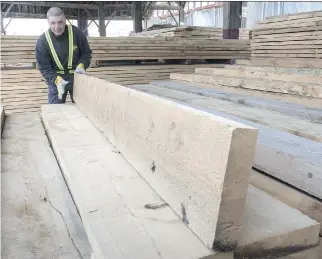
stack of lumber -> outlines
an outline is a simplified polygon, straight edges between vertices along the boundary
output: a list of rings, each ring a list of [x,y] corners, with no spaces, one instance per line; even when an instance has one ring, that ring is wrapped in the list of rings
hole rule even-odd
[[[159,26],[155,28],[150,28],[142,32],[138,33],[131,33],[130,36],[158,37],[161,36],[168,37],[186,38],[197,39],[223,39],[223,29],[221,28],[210,27],[190,26]],[[247,40],[251,39],[251,30],[249,29],[239,28],[239,39],[243,40]]]
[[[234,258],[252,258],[276,258],[282,255],[303,250],[317,252],[318,236],[320,226],[317,222],[248,183],[255,149],[257,130],[242,123],[238,123],[217,114],[212,114],[187,107],[171,101],[92,77],[77,75],[75,79],[75,96],[76,106],[47,105],[42,107],[42,117],[50,140],[81,216],[95,256],[99,258],[127,258],[131,256],[137,258],[159,258],[161,253],[165,258]],[[149,211],[147,204],[159,206],[165,202],[168,206]],[[107,204],[101,200],[111,200],[114,202]]]
[[[170,36],[178,38],[192,38],[197,39],[201,38],[202,39],[206,38],[217,39],[222,39],[223,37],[223,29],[221,28],[210,27],[190,26],[176,26],[174,27],[157,29],[144,31],[140,33],[132,33],[131,36],[144,36],[148,37],[163,36]]]
[[[199,83],[203,83],[221,86],[225,86],[260,91],[291,95],[322,99],[322,74],[321,70],[312,73],[285,71],[252,71],[247,68],[242,68],[236,69],[227,67],[225,68],[196,68],[194,74],[185,74],[171,73],[170,78],[174,80],[179,80]]]
[[[257,23],[257,26],[253,29],[251,45],[252,51],[252,58],[268,58],[283,59],[288,58],[295,59],[299,58],[312,59],[322,59],[322,50],[321,52],[322,43],[321,39],[322,33],[322,11],[310,12],[279,16],[271,17]]]
[[[219,59],[250,58],[250,47],[249,40],[227,40],[187,39],[165,38],[159,39],[155,38],[143,37],[90,37],[89,44],[93,52],[92,57],[92,64],[100,60],[147,60],[170,59]],[[35,57],[35,53],[36,37],[22,36],[1,36],[1,62],[5,64],[27,63],[36,62]]]
[[[240,65],[253,66],[274,67],[278,68],[282,67],[289,68],[296,68],[301,69],[303,68],[320,69],[322,68],[322,61],[321,59],[299,58],[293,59],[295,58],[286,58],[282,59],[274,58],[254,58],[254,56],[251,60],[247,59],[240,59],[236,60],[236,64]]]
[[[239,39],[242,40],[248,40],[252,38],[252,30],[243,28],[240,28],[239,31]]]
[[[38,70],[34,69],[13,69],[9,70],[2,70],[1,85],[1,101],[6,109],[6,113],[13,113],[29,111],[39,111],[41,105],[47,103],[48,87]],[[90,68],[86,71],[91,75],[113,82],[126,85],[144,83],[148,83],[154,80],[164,80],[168,79],[171,72],[184,73],[192,73],[195,68],[204,66],[206,65],[138,65],[136,66],[115,66],[96,68]],[[223,65],[210,64],[206,67],[222,67]]]
[[[295,95],[275,95],[267,93],[263,86],[259,91],[249,91],[247,87],[243,88],[231,88],[232,84],[223,84],[223,79],[229,74],[232,83],[237,78],[243,78],[249,80],[244,86],[260,86],[259,82],[263,81],[262,85],[266,85],[274,78],[279,81],[280,89],[287,81],[295,86],[300,83],[307,82],[306,84],[321,82],[322,76],[322,70],[316,69],[279,68],[247,66],[236,65],[232,66],[227,65],[225,69],[203,69],[197,68],[195,80],[187,74],[182,77],[170,75],[171,77],[181,81],[163,81],[153,82],[148,85],[132,85],[131,88],[164,97],[194,108],[200,109],[259,129],[258,141],[253,166],[257,170],[266,173],[262,175],[255,171],[251,177],[252,184],[301,212],[322,223],[322,192],[320,187],[322,183],[322,120],[322,107],[320,99],[314,98],[300,98]],[[216,78],[209,84],[203,84],[204,80],[208,75]]]

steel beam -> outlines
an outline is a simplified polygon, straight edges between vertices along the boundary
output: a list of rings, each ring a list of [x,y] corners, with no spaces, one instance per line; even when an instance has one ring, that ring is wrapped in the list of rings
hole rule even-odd
[[[53,2],[55,1],[49,2],[39,2],[35,1],[25,2],[19,2],[21,1],[16,2],[2,1],[2,3],[12,4],[21,5],[40,6],[48,7],[73,8],[79,8],[94,9],[98,9],[98,5],[92,4],[71,3],[65,2]]]
[[[134,30],[136,33],[141,32],[142,32],[143,28],[142,27],[143,14],[142,5],[142,1],[137,1],[133,3],[134,7],[134,20],[133,22],[134,26]]]
[[[103,2],[99,2],[98,16],[99,24],[99,33],[101,37],[105,37],[106,35],[105,18],[105,11],[103,6]]]
[[[242,5],[242,2],[238,1],[240,2],[224,2],[223,5],[223,38],[226,39],[238,39],[239,37],[239,28],[241,28]]]

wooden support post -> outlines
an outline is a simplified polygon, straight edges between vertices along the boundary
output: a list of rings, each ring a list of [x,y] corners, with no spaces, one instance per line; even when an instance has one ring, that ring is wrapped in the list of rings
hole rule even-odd
[[[87,36],[88,36],[88,23],[87,14],[85,11],[83,14],[78,17],[77,24],[78,28]]]
[[[184,17],[185,19],[185,14],[184,10],[185,4],[187,2],[181,1],[180,4],[180,6],[183,8],[179,10],[179,25],[183,25],[185,24],[185,20]]]
[[[134,15],[133,20],[134,30],[136,33],[141,32],[142,32],[143,28],[142,27],[142,21],[143,17],[142,6],[142,1],[136,1],[138,2],[134,2]]]
[[[103,6],[103,2],[98,2],[99,7],[98,12],[99,28],[99,33],[101,37],[105,37],[106,35],[105,17],[105,11]]]
[[[242,6],[242,2],[238,1],[240,2],[224,2],[223,7],[223,38],[226,39],[238,39],[239,37],[239,28],[241,28],[241,24]]]

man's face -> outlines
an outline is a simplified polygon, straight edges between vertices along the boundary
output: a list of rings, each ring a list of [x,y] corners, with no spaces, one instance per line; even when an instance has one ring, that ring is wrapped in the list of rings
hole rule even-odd
[[[66,19],[64,15],[60,15],[62,16],[55,16],[49,17],[48,22],[52,32],[57,36],[59,36],[63,34],[65,29],[66,21]]]

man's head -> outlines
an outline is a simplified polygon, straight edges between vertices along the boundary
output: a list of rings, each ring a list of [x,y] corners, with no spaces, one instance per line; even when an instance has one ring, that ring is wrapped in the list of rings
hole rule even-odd
[[[47,15],[48,22],[51,30],[56,36],[62,35],[63,34],[65,30],[66,20],[63,10],[57,7],[53,7],[48,10]]]

